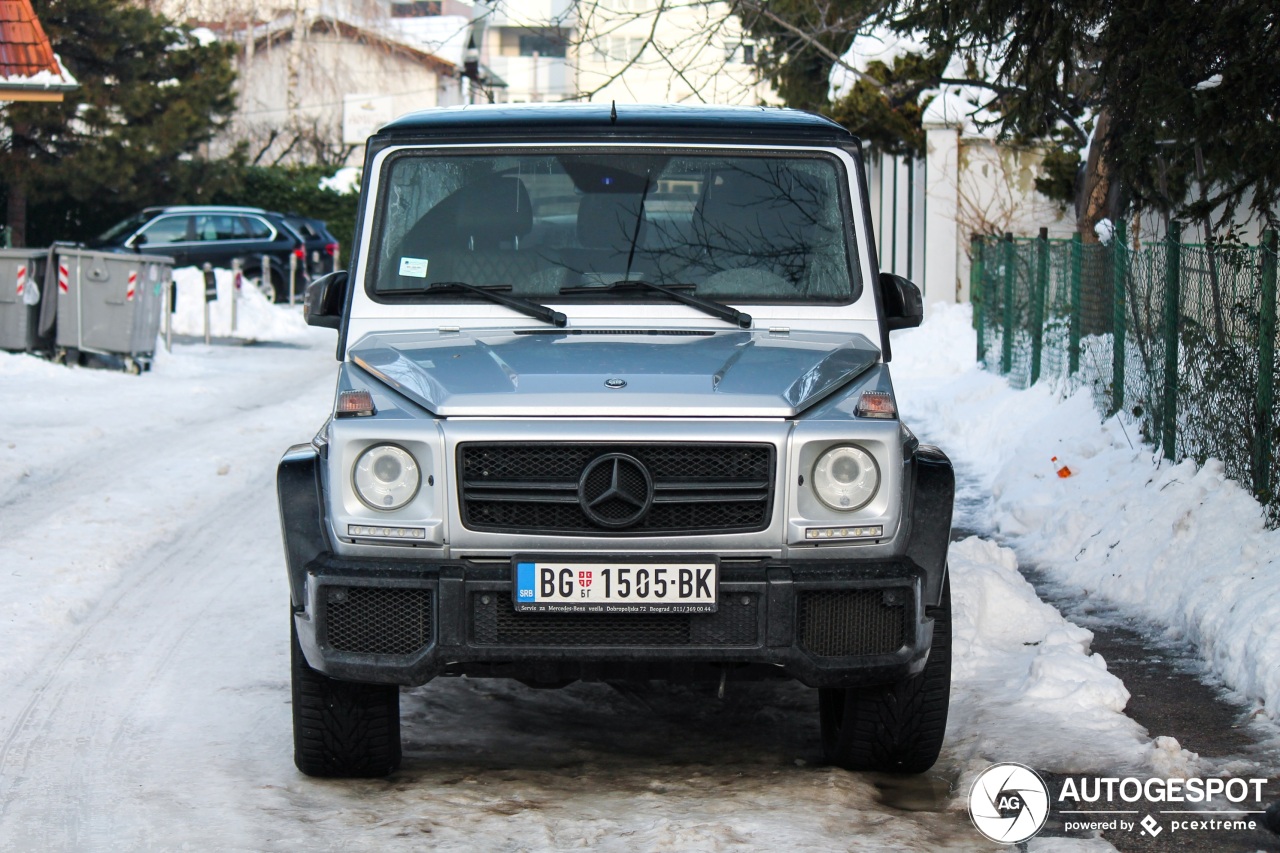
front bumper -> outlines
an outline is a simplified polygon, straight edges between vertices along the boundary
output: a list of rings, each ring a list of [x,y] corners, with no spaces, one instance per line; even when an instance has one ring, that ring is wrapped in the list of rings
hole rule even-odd
[[[418,685],[440,675],[501,675],[539,683],[620,678],[717,678],[726,667],[738,678],[789,677],[813,686],[845,686],[896,681],[922,669],[933,627],[921,604],[923,573],[899,564],[758,564],[722,567],[718,611],[712,614],[518,613],[512,608],[510,568],[461,562],[354,561],[326,555],[308,565],[305,607],[294,615],[302,648],[311,666],[337,679]]]
[[[295,622],[302,651],[311,667],[340,680],[418,685],[441,675],[502,676],[545,685],[581,680],[665,678],[673,680],[791,678],[814,687],[848,687],[894,682],[920,672],[927,658],[933,630],[932,608],[941,587],[953,484],[946,457],[916,467],[911,543],[899,557],[873,560],[792,559],[722,560],[716,614],[572,614],[516,613],[511,603],[511,565],[486,561],[352,558],[335,555],[327,543],[314,450],[306,445],[293,448],[280,463],[278,482]],[[937,481],[921,490],[922,472]]]

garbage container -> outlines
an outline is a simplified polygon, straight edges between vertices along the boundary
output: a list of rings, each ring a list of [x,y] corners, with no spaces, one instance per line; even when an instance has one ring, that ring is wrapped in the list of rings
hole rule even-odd
[[[47,253],[46,249],[0,249],[0,349],[15,352],[29,351],[37,348],[39,305]]]
[[[118,357],[124,369],[134,373],[149,369],[162,319],[163,293],[169,282],[174,261],[171,257],[124,253],[99,252],[69,247],[55,247],[49,279],[56,279],[57,295],[55,347],[57,354],[78,360],[84,352]]]

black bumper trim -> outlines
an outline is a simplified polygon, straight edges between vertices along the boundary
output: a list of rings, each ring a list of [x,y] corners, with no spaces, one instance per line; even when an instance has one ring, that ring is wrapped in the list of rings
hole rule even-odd
[[[471,568],[466,562],[362,561],[326,554],[306,566],[306,607],[296,616],[302,647],[311,667],[342,680],[419,685],[440,675],[481,674],[496,667],[519,673],[577,671],[594,666],[607,679],[634,667],[691,664],[764,667],[812,686],[853,686],[895,681],[920,671],[927,655],[932,628],[921,598],[926,573],[908,562],[864,564],[815,561],[775,562],[761,569],[735,569],[722,575],[719,598],[743,609],[740,616],[725,607],[719,614],[689,614],[689,620],[703,619],[690,629],[687,642],[666,632],[632,631],[637,640],[614,643],[593,642],[596,632],[565,639],[564,632],[530,630],[527,642],[511,642],[490,631],[482,637],[476,631],[477,596],[492,596],[495,608],[512,590],[509,573],[495,572],[492,566]],[[432,590],[435,641],[408,655],[360,654],[336,650],[325,644],[326,591],[354,587]],[[796,597],[810,591],[901,590],[896,600],[905,601],[905,643],[896,652],[877,654],[821,657],[800,644]],[[581,616],[609,619],[624,632],[626,616]],[[567,627],[567,631],[583,630],[582,618]],[[527,614],[520,619],[539,619],[544,614]],[[742,619],[755,619],[754,625],[744,625]]]

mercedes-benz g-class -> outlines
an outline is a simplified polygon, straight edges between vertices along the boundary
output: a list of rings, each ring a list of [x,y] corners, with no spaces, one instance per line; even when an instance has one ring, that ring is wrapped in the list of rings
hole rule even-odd
[[[818,690],[821,739],[827,761],[850,768],[923,772],[936,761],[945,729],[950,675],[950,602],[945,563],[955,482],[948,459],[901,424],[890,374],[890,331],[920,324],[923,299],[914,284],[879,271],[859,142],[825,118],[784,109],[573,104],[430,109],[395,120],[369,139],[351,269],[327,275],[307,288],[307,322],[338,329],[338,377],[333,409],[313,441],[290,448],[279,466],[278,485],[290,584],[295,761],[307,775],[384,776],[400,764],[399,689],[444,676],[502,677],[546,687],[592,681],[794,679]]]

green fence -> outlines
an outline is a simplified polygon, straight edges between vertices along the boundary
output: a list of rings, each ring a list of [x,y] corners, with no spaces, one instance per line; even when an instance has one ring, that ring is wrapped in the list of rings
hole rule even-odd
[[[1143,438],[1169,458],[1222,459],[1228,475],[1255,492],[1273,525],[1280,525],[1280,462],[1274,449],[1280,441],[1280,419],[1275,391],[1277,364],[1277,235],[1267,231],[1260,246],[1182,243],[1180,225],[1174,221],[1165,240],[1140,247],[1130,246],[1121,228],[1108,245],[1045,238],[975,237],[972,242],[971,288],[979,360],[1020,388],[1045,380],[1069,391],[1089,387],[1100,411],[1107,416],[1118,414],[1139,425]]]

